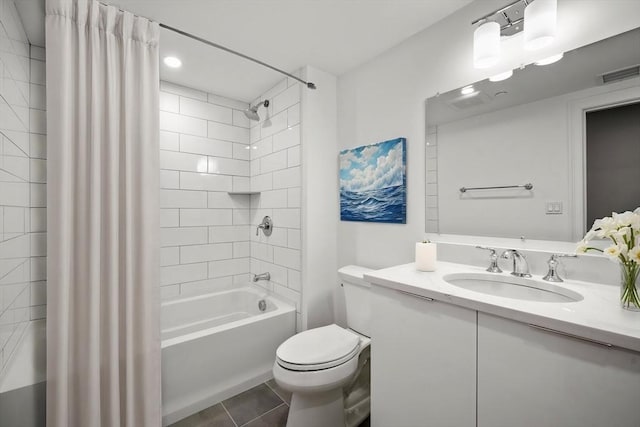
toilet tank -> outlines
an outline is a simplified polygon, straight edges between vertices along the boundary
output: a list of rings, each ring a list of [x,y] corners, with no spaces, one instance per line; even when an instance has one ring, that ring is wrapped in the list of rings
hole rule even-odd
[[[361,334],[370,337],[371,319],[370,290],[371,284],[362,279],[364,274],[374,270],[364,267],[352,265],[348,265],[338,270],[340,280],[344,290],[347,322],[347,327]]]

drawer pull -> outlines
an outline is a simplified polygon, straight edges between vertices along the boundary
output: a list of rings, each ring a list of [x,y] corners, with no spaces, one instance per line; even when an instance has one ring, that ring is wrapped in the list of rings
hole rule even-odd
[[[612,344],[604,342],[583,337],[572,334],[541,326],[533,324],[528,324],[529,327],[556,334],[570,338],[587,342],[610,348],[614,347]]]
[[[434,301],[434,299],[429,297],[424,296],[409,292],[401,290],[398,290],[396,289],[397,292],[413,297],[423,299],[429,301]]]

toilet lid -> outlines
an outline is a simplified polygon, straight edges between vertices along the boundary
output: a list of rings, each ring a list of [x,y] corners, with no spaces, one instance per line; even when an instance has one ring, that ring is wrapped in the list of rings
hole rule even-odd
[[[308,330],[295,335],[287,340],[278,347],[276,354],[279,365],[292,370],[307,370],[326,369],[344,363],[358,353],[360,338],[355,334],[334,324],[327,326]]]

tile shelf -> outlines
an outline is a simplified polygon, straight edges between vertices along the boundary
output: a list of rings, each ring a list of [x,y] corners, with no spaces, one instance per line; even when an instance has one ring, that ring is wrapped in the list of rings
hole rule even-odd
[[[226,192],[230,195],[258,195],[262,192],[258,191],[228,191],[230,192]]]

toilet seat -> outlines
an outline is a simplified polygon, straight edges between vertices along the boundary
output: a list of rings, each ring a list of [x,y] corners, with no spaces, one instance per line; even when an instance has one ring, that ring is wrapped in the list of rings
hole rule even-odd
[[[357,334],[333,324],[323,327],[308,330],[291,337],[279,346],[276,352],[277,363],[284,368],[293,371],[316,371],[328,369],[344,364],[359,354],[360,348],[360,338]]]

